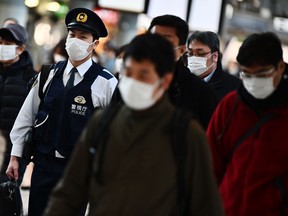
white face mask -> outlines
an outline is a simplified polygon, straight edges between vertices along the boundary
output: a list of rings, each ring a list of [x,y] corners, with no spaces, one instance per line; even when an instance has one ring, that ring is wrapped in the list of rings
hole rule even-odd
[[[121,58],[116,58],[115,61],[115,71],[119,73],[121,73],[121,72],[123,68],[123,59]]]
[[[209,58],[214,54],[210,54],[212,55],[208,57],[204,57],[192,56],[187,57],[187,67],[189,68],[190,72],[198,76],[199,76],[208,70],[214,63],[214,62],[209,66],[207,66],[207,59]]]
[[[130,108],[136,110],[143,110],[149,108],[154,105],[159,98],[163,95],[164,91],[164,89],[159,90],[157,94],[157,95],[152,96],[155,90],[159,85],[159,81],[153,84],[149,84],[142,82],[136,80],[123,75],[120,81],[119,85],[119,89],[124,102]]]
[[[68,54],[70,59],[76,61],[80,61],[87,57],[92,51],[92,48],[89,52],[87,51],[90,45],[91,45],[96,42],[94,41],[93,43],[89,44],[88,42],[81,40],[77,38],[67,38],[66,42],[66,46],[65,48]]]
[[[17,55],[16,51],[17,45],[0,45],[0,60],[5,60],[3,61],[10,60],[14,59]]]
[[[67,60],[66,57],[59,54],[55,54],[53,55],[54,61],[55,63],[56,61],[56,63],[60,61],[64,61]]]
[[[245,78],[247,77],[242,77],[244,87],[252,96],[258,99],[264,99],[266,98],[274,92],[275,88],[273,82],[274,78],[273,76],[271,77],[260,77],[262,78],[257,77]]]

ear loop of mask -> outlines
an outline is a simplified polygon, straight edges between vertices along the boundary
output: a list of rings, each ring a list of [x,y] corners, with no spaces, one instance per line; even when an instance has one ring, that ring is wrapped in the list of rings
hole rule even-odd
[[[96,39],[91,43],[88,45],[90,46],[99,40]],[[94,49],[93,47],[88,53],[88,56]]]
[[[208,67],[207,65],[207,70],[214,65],[214,62],[215,64],[213,57],[212,59],[212,65],[211,63]],[[207,64],[207,60],[212,57],[215,53],[214,51],[212,54],[211,52],[211,54],[208,58],[207,56],[206,62]]]

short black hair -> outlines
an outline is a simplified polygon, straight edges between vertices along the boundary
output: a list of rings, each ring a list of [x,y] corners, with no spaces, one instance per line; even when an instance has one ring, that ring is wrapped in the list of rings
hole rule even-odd
[[[146,60],[151,61],[155,66],[157,74],[162,77],[166,74],[174,71],[175,61],[174,48],[173,50],[172,44],[168,40],[161,36],[156,34],[143,34],[135,37],[129,44],[125,50],[124,57],[124,63],[128,57],[130,57],[139,62]]]
[[[187,46],[194,40],[196,40],[202,43],[203,44],[207,45],[211,50],[211,52],[220,51],[220,41],[218,36],[216,33],[209,31],[194,31],[189,37],[187,41]]]
[[[182,19],[179,17],[172,15],[164,15],[156,17],[151,21],[149,28],[148,27],[148,32],[151,32],[151,30],[155,25],[171,27],[175,28],[177,37],[179,38],[179,45],[185,45],[188,35],[189,31],[189,27],[187,23]]]
[[[283,54],[281,42],[277,35],[271,32],[265,32],[263,33],[256,33],[251,35],[246,38],[240,48],[237,56],[237,60],[240,65],[246,66],[263,65],[267,65],[272,64],[277,68],[279,61],[283,60]]]

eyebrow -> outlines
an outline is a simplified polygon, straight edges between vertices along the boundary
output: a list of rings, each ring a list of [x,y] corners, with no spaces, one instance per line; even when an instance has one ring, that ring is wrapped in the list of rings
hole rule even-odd
[[[201,51],[206,52],[205,49],[206,48],[198,48],[194,50],[192,49],[194,48],[188,47],[188,50],[191,51],[195,51],[196,52]],[[208,51],[207,50],[207,52],[208,52]]]

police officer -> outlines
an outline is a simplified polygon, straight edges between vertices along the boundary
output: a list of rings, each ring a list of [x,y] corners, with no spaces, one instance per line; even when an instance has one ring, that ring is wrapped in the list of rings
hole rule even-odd
[[[33,159],[35,164],[32,176],[28,212],[30,216],[37,216],[42,215],[51,191],[62,175],[66,164],[76,141],[87,121],[95,109],[106,107],[109,103],[114,90],[117,84],[117,80],[109,71],[92,61],[92,51],[99,43],[99,38],[108,36],[108,34],[105,26],[101,19],[93,11],[83,8],[74,8],[67,15],[65,21],[68,31],[68,35],[66,41],[66,48],[69,58],[67,61],[61,61],[53,65],[50,71],[47,81],[42,89],[38,92],[41,75],[32,89],[23,105],[10,134],[13,145],[9,167],[5,173],[11,178],[18,178],[18,158],[22,156],[24,137],[33,121],[35,126],[34,140],[36,144],[36,151]],[[39,97],[41,90],[44,92],[43,100]]]

